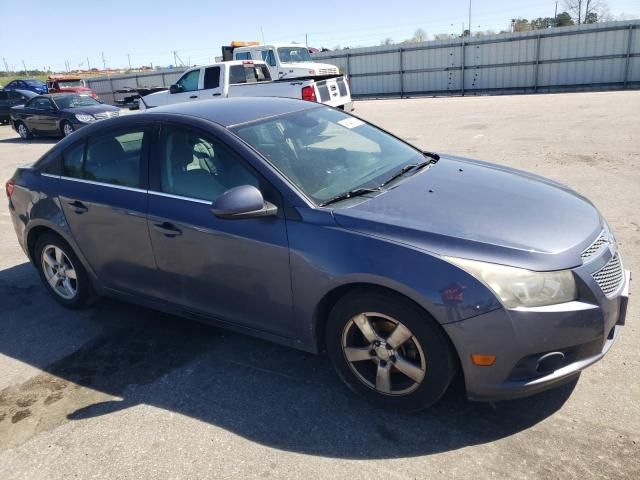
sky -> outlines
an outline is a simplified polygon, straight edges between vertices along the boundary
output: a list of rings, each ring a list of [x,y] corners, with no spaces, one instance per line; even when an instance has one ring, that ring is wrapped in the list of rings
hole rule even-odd
[[[436,33],[458,33],[468,25],[469,0],[296,0],[259,1],[171,0],[88,0],[58,4],[39,0],[20,2],[13,0],[0,0],[0,60],[4,59],[11,70],[22,70],[23,60],[28,69],[43,69],[64,70],[66,60],[72,68],[103,67],[102,53],[108,68],[148,65],[166,66],[174,63],[173,50],[185,64],[213,63],[220,54],[220,46],[235,40],[264,40],[268,42],[305,42],[305,34],[311,47],[360,46],[377,45],[386,38],[399,42],[411,37],[419,27],[430,36]],[[553,16],[556,2],[552,0],[471,0],[471,30],[500,30],[508,28],[511,18],[531,18]],[[640,17],[640,0],[607,0],[611,14]],[[558,12],[562,11],[563,0],[559,0]]]

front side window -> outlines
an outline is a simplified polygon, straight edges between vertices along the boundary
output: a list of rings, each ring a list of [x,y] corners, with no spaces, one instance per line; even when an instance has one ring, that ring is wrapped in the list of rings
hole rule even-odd
[[[51,110],[53,107],[49,99],[47,98],[36,98],[29,102],[28,107],[38,110],[44,111],[49,110]]]
[[[200,71],[199,69],[188,72],[184,75],[183,75],[177,83],[182,89],[183,92],[187,92],[194,91],[198,90],[198,86]]]
[[[271,164],[315,202],[320,204],[341,194],[359,188],[371,188],[376,187],[403,166],[424,161],[421,152],[388,134],[356,118],[339,111],[324,107],[319,107],[233,128],[235,133],[261,153]]]
[[[258,180],[256,176],[228,147],[209,137],[183,128],[170,126],[163,128],[160,145],[161,151],[161,191],[167,193],[186,197],[212,201],[230,188],[243,185],[253,185],[258,187]]]
[[[140,166],[144,131],[141,126],[134,129],[120,130],[89,138],[85,148],[85,142],[72,147],[63,154],[63,175],[69,177],[128,187],[140,187]]]
[[[283,63],[310,62],[313,61],[308,51],[305,47],[301,46],[302,47],[282,47],[277,49],[280,60]]]

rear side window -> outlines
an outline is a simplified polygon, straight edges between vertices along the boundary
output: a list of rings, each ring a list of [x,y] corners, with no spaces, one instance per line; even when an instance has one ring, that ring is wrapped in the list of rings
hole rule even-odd
[[[236,60],[251,60],[251,53],[249,52],[240,52],[235,55]]]
[[[74,146],[67,150],[63,155],[63,175],[72,178],[83,178],[83,170],[82,172],[85,146],[85,142]]]
[[[204,89],[213,89],[219,87],[220,73],[220,67],[211,67],[205,69]]]
[[[67,177],[76,178],[116,185],[136,188],[140,186],[140,169],[144,131],[143,127],[138,127],[134,129],[120,130],[90,138],[85,146],[85,142],[67,149],[63,156],[63,175]]]

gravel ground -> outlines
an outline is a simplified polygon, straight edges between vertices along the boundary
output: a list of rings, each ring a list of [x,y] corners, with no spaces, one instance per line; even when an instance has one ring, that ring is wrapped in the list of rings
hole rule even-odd
[[[451,478],[640,478],[640,378],[638,305],[632,297],[626,326],[606,358],[584,372],[578,382],[525,399],[489,404],[467,402],[457,384],[434,409],[415,415],[390,414],[363,403],[340,384],[326,359],[107,299],[82,312],[65,311],[48,297],[16,241],[6,208],[0,211],[0,470],[2,479],[113,478],[123,479],[208,478]],[[590,198],[608,219],[618,239],[628,269],[640,272],[640,138],[638,119],[640,92],[598,93],[367,101],[357,102],[356,113],[429,150],[464,155],[522,168],[559,180]],[[18,165],[36,160],[54,140],[21,141],[8,126],[0,126],[0,179],[7,179]]]

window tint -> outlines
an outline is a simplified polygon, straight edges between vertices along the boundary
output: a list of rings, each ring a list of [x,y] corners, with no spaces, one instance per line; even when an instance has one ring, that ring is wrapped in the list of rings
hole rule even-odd
[[[237,60],[251,60],[251,53],[249,52],[239,52],[241,53],[236,53],[235,58]]]
[[[0,91],[0,101],[7,100],[8,98],[8,92]]]
[[[134,130],[121,130],[89,139],[87,147],[86,158],[84,166],[84,179],[129,187],[139,187],[141,153],[144,131],[141,126]]]
[[[272,66],[276,66],[276,61],[275,57],[274,52],[273,50],[269,50],[267,51],[263,51],[261,52],[263,61],[265,61],[268,65]]]
[[[52,104],[48,98],[35,98],[27,105],[30,107],[39,110],[50,110],[53,108]]]
[[[211,67],[205,69],[204,85],[204,89],[213,89],[219,87],[220,71],[220,67]]]
[[[198,90],[198,84],[200,72],[200,68],[192,71],[185,74],[177,83],[178,85],[182,87],[182,91],[186,92]]]
[[[235,65],[230,68],[229,79],[229,84],[253,83],[271,80],[271,76],[267,67],[262,65],[247,64],[249,65]]]
[[[212,201],[229,189],[237,186],[250,184],[258,187],[259,182],[255,174],[239,160],[237,156],[224,145],[210,138],[192,131],[176,127],[163,128],[161,143],[161,188],[162,192],[188,197]]]
[[[85,143],[83,142],[70,148],[63,153],[63,175],[72,178],[83,178],[82,168],[84,157]]]

